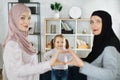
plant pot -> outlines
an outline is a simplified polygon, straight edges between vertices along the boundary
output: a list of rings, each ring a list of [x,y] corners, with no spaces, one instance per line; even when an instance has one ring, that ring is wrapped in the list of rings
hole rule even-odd
[[[59,18],[60,17],[60,13],[59,12],[55,12],[54,17],[55,18]]]

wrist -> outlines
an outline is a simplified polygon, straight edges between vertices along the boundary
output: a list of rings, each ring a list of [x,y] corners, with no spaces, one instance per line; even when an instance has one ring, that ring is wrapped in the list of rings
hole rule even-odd
[[[84,65],[84,61],[81,61],[80,67],[83,67]]]

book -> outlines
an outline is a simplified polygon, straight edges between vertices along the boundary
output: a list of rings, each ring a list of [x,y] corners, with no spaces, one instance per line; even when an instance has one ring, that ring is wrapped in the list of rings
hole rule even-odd
[[[64,30],[69,31],[71,31],[72,30],[68,24],[63,22],[62,20],[61,22],[61,26],[62,26]]]

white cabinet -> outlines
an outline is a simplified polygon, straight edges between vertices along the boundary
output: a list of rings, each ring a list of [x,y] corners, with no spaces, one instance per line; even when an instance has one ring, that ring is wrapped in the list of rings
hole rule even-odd
[[[69,44],[70,42],[70,46],[74,51],[75,49],[76,54],[77,52],[79,56],[83,58],[86,57],[91,50],[92,48],[93,36],[90,28],[89,19],[86,18],[82,19],[70,19],[64,18],[60,19],[46,18],[45,21],[45,28],[44,26],[45,30],[44,38],[45,40],[45,46],[44,44],[45,48],[44,47],[45,51],[44,49],[45,52],[43,53],[46,53],[46,51],[50,50],[50,44],[51,38],[52,40],[54,36],[58,34],[62,34],[64,35],[67,40],[68,38]]]

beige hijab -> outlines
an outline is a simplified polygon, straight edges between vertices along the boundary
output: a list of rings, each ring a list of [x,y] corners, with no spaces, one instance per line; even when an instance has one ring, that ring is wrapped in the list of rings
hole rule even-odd
[[[16,41],[25,52],[31,55],[35,54],[38,52],[36,50],[31,44],[28,40],[28,32],[24,32],[19,30],[18,25],[18,19],[22,13],[26,12],[27,11],[31,12],[29,8],[23,4],[16,4],[16,5],[12,7],[9,13],[9,20],[8,18],[9,22],[8,20],[9,26],[9,30],[7,36],[3,45],[4,48],[6,44],[9,40],[13,40]]]

